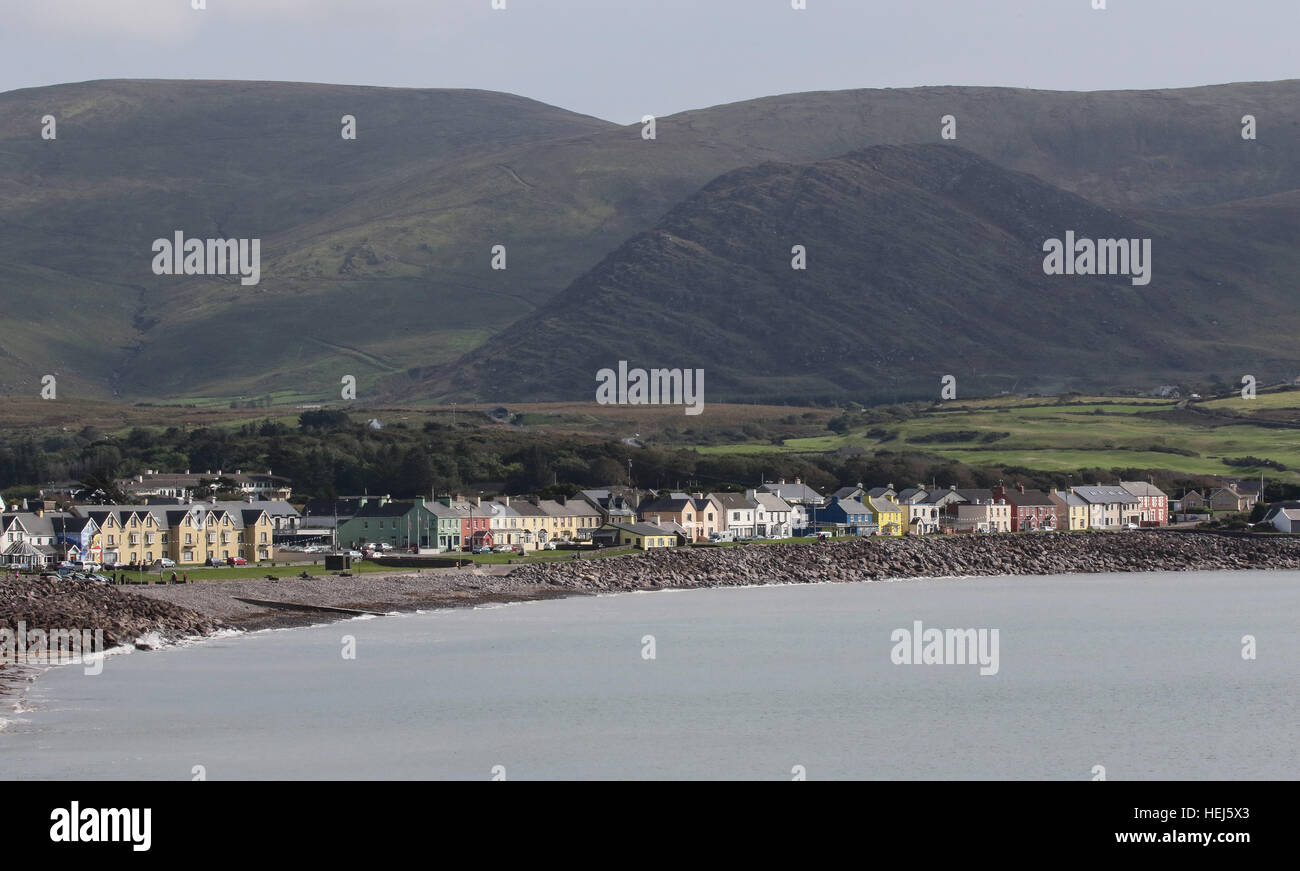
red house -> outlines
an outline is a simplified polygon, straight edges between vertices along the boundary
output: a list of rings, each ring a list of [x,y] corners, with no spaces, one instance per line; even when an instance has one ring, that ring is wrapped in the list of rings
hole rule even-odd
[[[1026,490],[1023,485],[1017,485],[1016,489],[1008,490],[1000,484],[991,491],[996,499],[1004,499],[1011,508],[1011,528],[1012,532],[1031,531],[1053,531],[1057,529],[1057,516],[1056,505],[1046,493],[1036,490]]]
[[[1168,524],[1168,496],[1158,488],[1147,482],[1120,482],[1120,486],[1127,492],[1140,500],[1140,526],[1162,526]]]

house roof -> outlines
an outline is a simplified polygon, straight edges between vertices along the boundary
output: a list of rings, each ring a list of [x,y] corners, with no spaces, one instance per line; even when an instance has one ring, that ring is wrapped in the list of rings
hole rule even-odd
[[[724,509],[731,510],[753,510],[757,503],[750,500],[746,493],[724,492],[720,493],[709,493]]]
[[[777,495],[763,492],[759,492],[755,494],[755,499],[765,508],[770,512],[791,512],[791,506]]]
[[[389,502],[383,505],[375,504],[369,504],[361,507],[352,518],[355,519],[363,519],[375,517],[393,517],[406,516],[415,506],[414,502]]]
[[[988,504],[996,502],[996,498],[991,489],[971,488],[966,489],[959,489],[954,491],[960,496],[967,501],[972,503],[977,502],[983,504]]]
[[[1074,492],[1087,502],[1091,504],[1112,504],[1117,503],[1132,504],[1140,501],[1137,497],[1119,485],[1102,485],[1100,486],[1081,486],[1073,488]]]
[[[631,524],[611,523],[606,526],[640,535],[653,535],[658,536],[675,534],[673,531],[645,522]]]
[[[1163,497],[1167,498],[1167,494],[1149,482],[1139,481],[1121,481],[1120,486],[1132,495],[1140,497]]]
[[[1026,490],[1022,493],[1018,490],[1007,489],[1005,493],[1006,502],[1016,506],[1056,506],[1048,494],[1039,490]]]
[[[880,497],[868,497],[868,502],[872,508],[877,512],[898,512],[904,509],[900,506]]]
[[[814,489],[803,483],[788,483],[783,481],[776,483],[765,483],[759,489],[779,496],[790,503],[805,503],[822,504],[825,500],[823,496]]]
[[[655,512],[674,513],[679,512],[693,505],[693,499],[683,494],[675,494],[668,496],[659,496],[641,504],[638,510],[642,515]]]

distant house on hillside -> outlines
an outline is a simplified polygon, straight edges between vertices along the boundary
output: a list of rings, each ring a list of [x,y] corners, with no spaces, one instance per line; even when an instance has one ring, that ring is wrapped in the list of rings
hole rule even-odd
[[[1259,500],[1259,486],[1257,482],[1242,482],[1211,489],[1208,496],[1203,495],[1198,491],[1192,491],[1186,494],[1181,501],[1182,510],[1189,510],[1208,507],[1215,510],[1241,512],[1250,511]]]

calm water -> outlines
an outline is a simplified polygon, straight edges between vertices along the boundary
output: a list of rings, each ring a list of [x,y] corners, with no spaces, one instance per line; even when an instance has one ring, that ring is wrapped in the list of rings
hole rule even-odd
[[[0,735],[0,778],[191,778],[194,765],[204,766],[208,778],[490,778],[496,765],[510,778],[790,778],[794,766],[805,766],[808,778],[1039,778],[1089,780],[1095,765],[1105,765],[1107,779],[1300,777],[1300,572],[1203,573],[920,581],[633,594],[353,621],[315,628],[242,635],[178,649],[111,657],[98,677],[68,666],[44,674],[29,696],[34,710],[17,715]],[[976,666],[894,665],[891,632],[916,620],[928,627],[999,629],[999,672],[982,678]],[[1242,660],[1241,638],[1256,636],[1258,659]],[[342,659],[344,634],[356,638],[356,660]],[[654,635],[656,658],[642,659],[645,635]]]

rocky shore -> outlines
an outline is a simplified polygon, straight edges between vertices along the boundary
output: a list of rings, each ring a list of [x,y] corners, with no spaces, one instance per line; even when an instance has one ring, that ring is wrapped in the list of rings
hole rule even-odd
[[[21,623],[26,630],[102,631],[104,649],[133,644],[141,637],[156,633],[163,640],[211,634],[219,627],[220,621],[172,603],[139,595],[117,587],[66,580],[49,580],[37,578],[0,579],[0,628],[16,632]],[[5,692],[5,679],[15,677],[13,667],[0,660],[0,696]]]
[[[550,586],[577,591],[596,592],[795,583],[846,582],[904,578],[998,575],[1257,569],[1300,569],[1300,539],[1265,536],[1241,537],[1160,531],[1116,533],[1061,533],[913,538],[876,538],[851,541],[759,546],[664,549],[635,557],[523,566],[513,571],[508,580],[522,586]]]
[[[460,607],[607,592],[960,576],[1258,569],[1300,569],[1300,538],[1264,536],[1234,537],[1203,533],[1145,531],[1118,533],[1080,533],[863,539],[855,541],[665,549],[643,554],[510,566],[429,570],[271,581],[253,580],[142,587],[132,590],[68,581],[0,580],[0,627],[58,628],[103,629],[106,645],[129,644],[150,632],[167,639],[208,634],[221,627],[252,629],[305,625],[339,619],[338,613],[278,610],[258,603],[269,601],[383,612]]]

